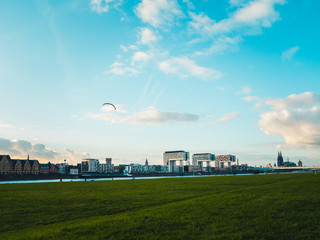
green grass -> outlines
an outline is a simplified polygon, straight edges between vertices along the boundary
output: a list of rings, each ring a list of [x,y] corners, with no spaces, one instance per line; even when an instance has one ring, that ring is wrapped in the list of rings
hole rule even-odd
[[[320,175],[308,174],[278,174],[273,175],[185,178],[159,179],[120,181],[80,182],[19,184],[0,185],[0,239],[319,239],[320,233],[320,184]]]

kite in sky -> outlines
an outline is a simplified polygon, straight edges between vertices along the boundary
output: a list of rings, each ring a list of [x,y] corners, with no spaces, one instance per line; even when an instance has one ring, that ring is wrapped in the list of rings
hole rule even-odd
[[[114,106],[112,103],[104,103],[103,106],[108,105],[110,105],[114,107],[114,110],[116,110],[115,104]]]

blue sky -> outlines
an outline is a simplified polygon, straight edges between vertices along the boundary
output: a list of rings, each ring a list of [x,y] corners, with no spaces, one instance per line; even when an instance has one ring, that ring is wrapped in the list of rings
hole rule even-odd
[[[184,150],[193,153],[205,152],[236,155],[240,162],[258,166],[276,162],[277,150],[282,150],[284,157],[296,162],[301,159],[305,165],[319,165],[320,125],[320,97],[319,93],[320,59],[320,34],[318,30],[320,3],[315,0],[304,1],[292,0],[221,0],[217,1],[165,0],[116,1],[110,0],[31,1],[27,0],[2,0],[0,4],[0,72],[1,93],[0,98],[0,153],[22,158],[29,154],[43,162],[47,161],[60,162],[65,158],[71,163],[80,162],[83,157],[105,158],[112,157],[115,163],[143,163],[147,157],[151,164],[162,164],[162,152],[170,150]],[[105,102],[111,102],[117,106],[116,111],[107,106],[101,106]]]

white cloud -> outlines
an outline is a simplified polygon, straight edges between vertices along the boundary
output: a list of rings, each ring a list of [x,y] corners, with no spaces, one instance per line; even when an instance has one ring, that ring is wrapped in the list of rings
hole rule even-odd
[[[120,48],[125,52],[127,52],[129,50],[138,50],[138,47],[135,45],[131,45],[127,47],[123,45],[120,45]]]
[[[251,88],[247,87],[243,87],[242,90],[243,95],[244,94],[248,94],[251,93]]]
[[[147,28],[140,28],[140,30],[139,34],[140,38],[139,42],[140,44],[151,45],[152,43],[157,41],[158,39],[157,37],[151,29]]]
[[[146,63],[150,58],[150,57],[147,53],[140,51],[139,51],[135,53],[134,54],[132,57],[131,65],[133,65],[138,62],[141,62]]]
[[[22,130],[25,128],[14,126],[16,125],[8,124],[1,124],[0,122],[0,128],[13,129],[18,129]]]
[[[229,0],[230,5],[233,6],[243,6],[250,0]]]
[[[242,99],[247,102],[258,101],[260,100],[260,98],[256,96],[247,96]]]
[[[255,0],[250,2],[244,6],[235,11],[229,18],[216,22],[207,16],[202,13],[198,14],[192,13],[190,15],[192,19],[189,25],[202,33],[202,34],[207,35],[227,34],[236,31],[241,31],[250,30],[250,31],[264,27],[271,27],[272,23],[279,19],[279,13],[273,8],[277,4],[284,4],[286,0]],[[236,1],[237,3],[240,1]]]
[[[195,14],[197,13],[189,12],[189,14],[192,20],[189,24],[191,28],[193,28],[198,31],[201,31],[201,33],[209,33],[211,28],[215,23],[216,22],[203,13]]]
[[[316,104],[320,104],[320,95],[312,92],[305,92],[298,95],[296,94],[289,95],[287,98],[268,98],[264,100],[265,105],[269,106],[273,109],[295,108],[297,108],[305,106],[311,106]]]
[[[295,56],[297,52],[300,48],[301,47],[296,46],[294,47],[293,47],[284,51],[283,53],[282,51],[281,58],[284,61],[289,61]]]
[[[271,107],[271,110],[263,112],[260,116],[259,125],[262,131],[269,135],[280,136],[284,138],[285,142],[284,146],[289,147],[295,147],[300,148],[318,146],[320,145],[320,105],[319,94],[308,92],[306,92],[299,95],[293,94],[284,99],[278,98],[269,98],[265,100],[265,104]]]
[[[262,131],[269,135],[280,136],[284,138],[285,142],[285,146],[290,147],[301,147],[320,146],[320,107],[312,107],[307,109],[284,109],[276,111],[272,111],[263,113],[260,117],[259,125]]]
[[[181,0],[187,5],[188,9],[193,9],[191,10],[195,9],[195,7],[191,1],[189,0]]]
[[[264,27],[270,27],[272,23],[279,19],[279,13],[275,11],[274,6],[276,4],[284,4],[286,0],[257,0],[249,3],[246,7],[242,8],[235,12],[233,16],[233,20],[235,23],[239,23],[253,25],[260,25]]]
[[[100,14],[107,12],[108,12],[111,6],[116,8],[122,4],[122,0],[91,0],[90,4],[91,6],[91,10]]]
[[[136,15],[144,22],[148,23],[154,27],[161,27],[170,24],[175,20],[173,19],[183,16],[183,14],[176,0],[142,0],[142,2],[138,4],[138,5],[135,10]]]
[[[137,69],[130,67],[125,66],[123,63],[119,62],[115,62],[110,66],[110,70],[105,72],[106,74],[123,75],[127,74],[128,75],[135,75],[139,73]]]
[[[235,93],[240,94],[250,94],[252,90],[250,89],[252,88],[247,87],[243,87],[243,88]]]
[[[103,120],[109,123],[120,124],[122,123],[127,124],[147,124],[156,125],[170,123],[189,122],[193,122],[198,121],[200,117],[198,115],[180,112],[176,112],[172,111],[168,112],[162,111],[154,107],[148,107],[145,111],[134,113],[136,114],[122,116],[116,113],[108,113],[106,112],[98,114],[89,113],[88,115],[90,118]]]
[[[113,106],[109,105],[104,105],[101,109],[103,112],[108,113],[114,113],[115,109],[114,110]],[[114,105],[116,108],[117,113],[125,113],[128,111],[125,108],[125,106],[120,104],[116,104]]]
[[[240,113],[238,112],[233,112],[225,114],[221,117],[221,118],[216,121],[220,122],[225,122],[237,119],[240,115]]]
[[[203,80],[208,80],[217,79],[221,77],[222,73],[216,70],[210,68],[202,67],[198,65],[193,61],[186,57],[181,57],[179,58],[175,57],[170,58],[170,59],[163,61],[159,63],[159,69],[165,73],[168,74],[175,74],[181,77],[181,78],[192,77],[190,76],[199,78]]]

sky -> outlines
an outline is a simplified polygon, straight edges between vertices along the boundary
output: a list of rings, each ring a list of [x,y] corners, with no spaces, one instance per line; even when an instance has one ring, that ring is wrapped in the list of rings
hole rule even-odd
[[[192,153],[234,154],[241,164],[247,163],[252,166],[264,166],[269,163],[275,163],[278,151],[282,151],[285,160],[296,162],[300,159],[307,166],[320,166],[320,78],[320,32],[318,28],[320,21],[320,2],[316,0],[301,1],[293,0],[135,0],[1,0],[0,8],[0,154],[8,154],[13,158],[26,158],[37,159],[41,162],[62,162],[65,158],[70,164],[78,163],[85,158],[98,158],[102,163],[107,156],[112,158],[114,164],[125,163],[144,163],[147,158],[150,164],[162,164],[163,152],[174,150],[183,150]],[[110,106],[102,106],[106,102],[113,103],[117,110]]]

